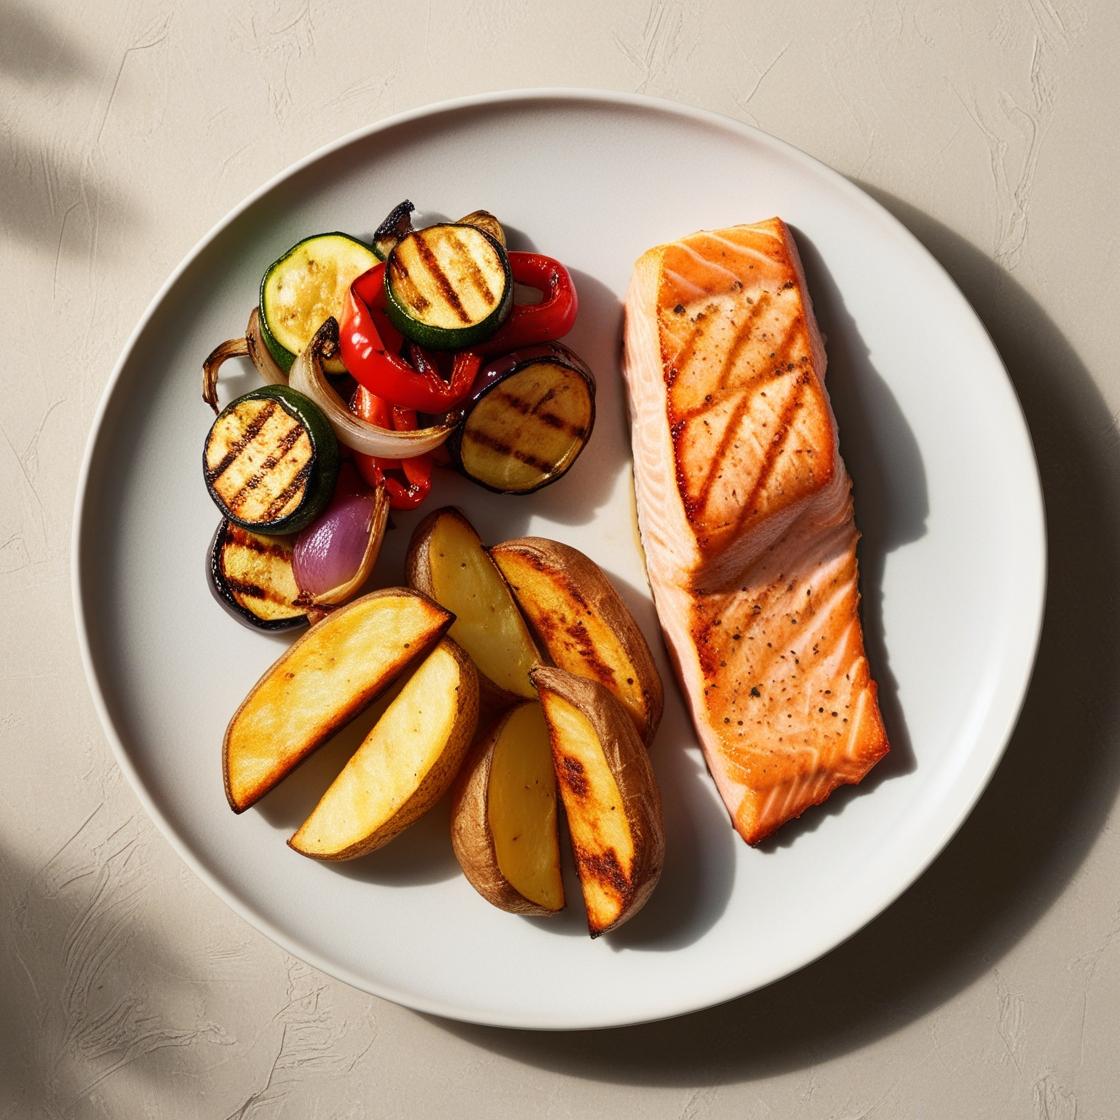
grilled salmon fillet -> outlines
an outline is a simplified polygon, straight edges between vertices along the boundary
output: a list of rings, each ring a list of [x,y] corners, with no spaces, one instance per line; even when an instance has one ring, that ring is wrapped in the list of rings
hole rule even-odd
[[[839,455],[836,425],[824,382],[826,359],[794,239],[782,220],[699,233],[650,250],[637,261],[626,301],[624,367],[629,394],[637,507],[649,578],[661,625],[708,764],[735,828],[748,843],[756,843],[845,783],[858,783],[889,749],[864,648],[860,619],[855,527],[849,477]]]

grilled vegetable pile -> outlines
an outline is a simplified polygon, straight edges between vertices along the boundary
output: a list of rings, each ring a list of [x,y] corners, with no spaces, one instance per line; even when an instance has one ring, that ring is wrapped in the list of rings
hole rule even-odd
[[[483,209],[457,220],[414,228],[412,202],[396,205],[367,243],[337,231],[304,237],[266,268],[244,334],[218,345],[204,362],[203,397],[217,415],[204,446],[204,481],[224,520],[211,548],[210,575],[217,597],[242,621],[266,629],[300,625],[359,593],[372,568],[390,512],[420,507],[436,485],[435,467],[451,467],[482,487],[501,494],[527,495],[560,479],[573,465],[591,435],[595,417],[595,378],[583,360],[559,341],[574,325],[579,302],[571,276],[561,262],[541,254],[510,250],[500,221]],[[218,385],[222,364],[232,357],[248,357],[266,384],[218,409]]]

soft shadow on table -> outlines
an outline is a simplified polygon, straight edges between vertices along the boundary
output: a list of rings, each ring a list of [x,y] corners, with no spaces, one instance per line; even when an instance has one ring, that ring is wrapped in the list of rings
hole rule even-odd
[[[613,1031],[540,1034],[468,1026],[432,1019],[446,1031],[535,1066],[610,1082],[677,1085],[739,1081],[804,1068],[866,1045],[940,1006],[998,962],[1053,904],[1093,847],[1120,785],[1120,691],[1116,687],[1120,655],[1115,639],[1120,620],[1112,588],[1120,562],[1120,443],[1112,416],[1084,365],[1044,309],[1008,274],[954,232],[893,196],[865,188],[906,224],[948,269],[985,322],[1010,372],[1035,441],[1047,507],[1050,569],[1042,642],[1027,701],[1005,758],[976,809],[949,846],[913,887],[873,923],[825,958],[766,990],[682,1019]]]
[[[126,1064],[136,1085],[144,1084],[150,1102],[172,1100],[156,1052],[175,1046],[177,1075],[189,1080],[203,1078],[220,1056],[222,1029],[206,1019],[191,990],[191,965],[133,918],[144,905],[143,862],[127,822],[90,850],[85,825],[52,855],[48,850],[33,864],[20,853],[28,848],[24,837],[16,844],[0,836],[0,1049],[0,1117],[73,1117],[81,1111],[104,1080]]]
[[[137,215],[119,187],[109,185],[90,167],[64,154],[55,136],[49,144],[44,136],[23,135],[16,124],[9,124],[5,138],[8,158],[4,169],[0,227],[22,241],[69,257],[87,251],[88,240],[73,236],[81,221],[104,223],[108,229],[126,220],[135,222]],[[65,29],[60,30],[47,13],[14,0],[6,0],[0,7],[0,78],[9,79],[16,89],[5,94],[6,115],[15,122],[37,119],[30,106],[41,103],[43,89],[61,90],[69,83],[94,84],[97,68]],[[66,236],[71,211],[78,211],[70,223],[70,237]]]

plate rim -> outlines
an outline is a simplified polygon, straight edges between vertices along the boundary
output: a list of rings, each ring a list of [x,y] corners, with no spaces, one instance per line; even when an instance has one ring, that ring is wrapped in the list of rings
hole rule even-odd
[[[380,118],[329,141],[281,169],[234,206],[191,247],[155,293],[123,345],[93,413],[77,479],[71,527],[70,590],[79,649],[85,679],[103,733],[120,768],[150,819],[191,871],[237,915],[286,952],[358,990],[420,1012],[486,1026],[538,1030],[603,1029],[659,1021],[706,1009],[750,994],[794,974],[842,946],[908,891],[945,849],[979,802],[1007,749],[1028,694],[1040,643],[1047,590],[1048,551],[1044,502],[1034,444],[1013,382],[986,326],[945,267],[915,235],[881,203],[834,168],[787,141],[728,115],[659,96],[608,89],[560,86],[497,90],[432,102]],[[374,984],[284,933],[211,874],[170,823],[138,773],[111,716],[91,650],[85,605],[89,589],[83,575],[83,542],[90,471],[108,407],[138,341],[172,289],[195,260],[231,224],[269,192],[313,164],[346,147],[403,124],[449,113],[534,101],[636,108],[688,119],[767,146],[804,167],[875,217],[939,273],[963,312],[979,328],[979,335],[1003,375],[1009,401],[1008,421],[1025,450],[1031,474],[1022,496],[1024,517],[1031,521],[1024,534],[1035,537],[1031,558],[1037,569],[1034,601],[1023,606],[1032,610],[1029,649],[1019,661],[1017,678],[998,735],[999,742],[955,815],[938,829],[910,873],[893,880],[866,905],[855,925],[825,946],[813,948],[791,967],[780,966],[758,983],[715,999],[669,1002],[658,1010],[636,1015],[616,1012],[560,1021],[466,1009],[406,992],[390,984]]]

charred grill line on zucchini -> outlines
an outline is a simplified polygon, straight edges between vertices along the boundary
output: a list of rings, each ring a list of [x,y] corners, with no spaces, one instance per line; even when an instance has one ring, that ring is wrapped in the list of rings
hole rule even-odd
[[[430,277],[434,280],[439,293],[455,315],[464,324],[470,324],[471,317],[464,308],[457,292],[437,259],[426,238],[416,238],[415,242],[418,254]],[[407,279],[417,300],[417,310],[428,311],[432,305],[430,300],[424,298],[411,278],[402,266],[400,256],[395,256],[392,261],[393,276],[399,280]],[[462,244],[458,239],[448,238],[461,255],[467,257]],[[488,289],[484,298],[492,301],[492,295]],[[468,268],[472,267],[474,262],[469,262]]]
[[[252,415],[253,403],[248,402],[216,426],[212,447],[227,449],[220,461],[206,471],[207,482],[231,515],[246,524],[268,523],[287,510],[289,502],[294,509],[305,491],[313,463],[314,451],[307,433],[298,421],[273,401],[262,401],[247,425],[238,423],[245,414]]]
[[[337,472],[338,452],[334,432],[312,401],[286,386],[267,386],[236,399],[214,421],[204,447],[203,461],[204,477],[211,496],[225,516],[243,527],[267,534],[296,532],[316,516],[329,499]]]
[[[443,224],[410,233],[395,245],[388,259],[385,277],[388,317],[402,334],[424,347],[440,349],[468,347],[494,334],[512,308],[513,282],[508,259],[499,241],[474,225]]]

